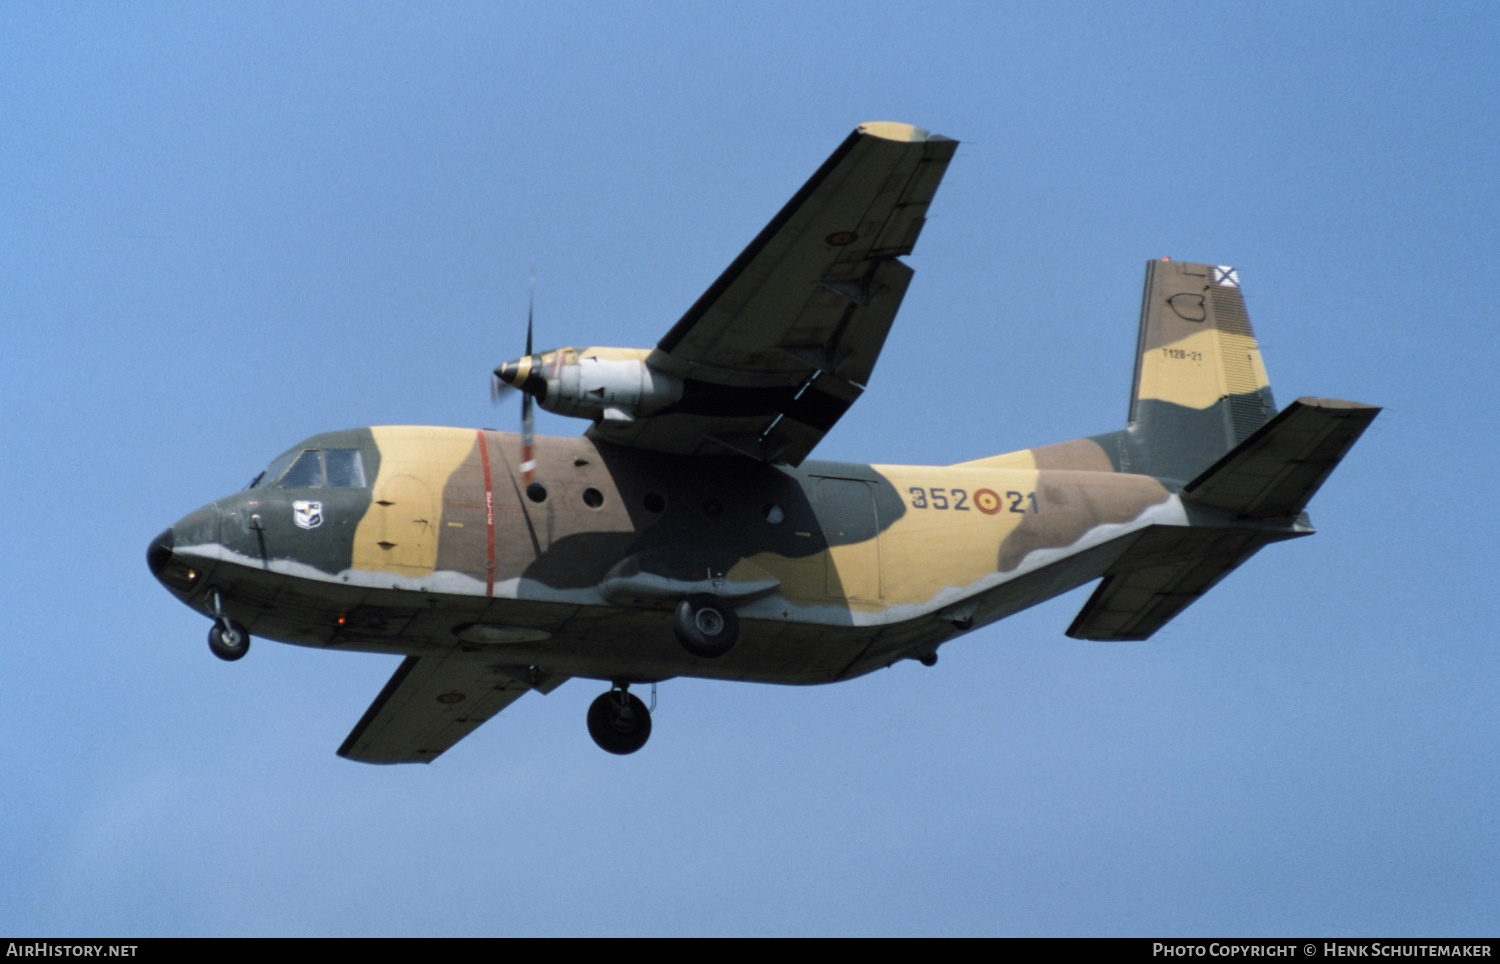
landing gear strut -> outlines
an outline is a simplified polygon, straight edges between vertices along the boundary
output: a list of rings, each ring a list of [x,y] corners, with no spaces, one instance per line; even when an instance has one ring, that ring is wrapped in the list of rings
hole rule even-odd
[[[208,644],[212,654],[225,661],[235,661],[244,657],[248,652],[251,637],[245,627],[224,614],[221,596],[218,590],[213,590],[210,595],[211,611],[215,618],[208,635]]]
[[[213,624],[208,635],[208,646],[215,656],[226,661],[233,661],[243,658],[247,653],[250,646],[250,635],[242,625],[226,617],[219,617]]]
[[[736,613],[723,599],[709,594],[695,594],[681,601],[674,614],[673,627],[678,640],[690,653],[705,658],[715,658],[726,654],[737,641],[739,627]]]
[[[651,731],[650,711],[640,699],[627,692],[628,684],[617,683],[607,692],[599,696],[591,705],[586,716],[589,733],[598,746],[608,752],[619,755],[634,753],[646,743]]]

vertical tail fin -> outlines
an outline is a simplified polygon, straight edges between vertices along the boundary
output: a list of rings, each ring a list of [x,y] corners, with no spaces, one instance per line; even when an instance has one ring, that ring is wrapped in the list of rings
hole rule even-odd
[[[1166,261],[1148,261],[1127,434],[1132,442],[1129,470],[1187,482],[1268,421],[1276,411],[1265,367],[1246,311],[1237,273],[1231,267]]]

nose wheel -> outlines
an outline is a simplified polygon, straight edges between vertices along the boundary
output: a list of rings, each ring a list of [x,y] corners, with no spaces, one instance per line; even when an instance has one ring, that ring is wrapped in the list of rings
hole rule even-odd
[[[616,684],[611,690],[599,696],[591,705],[587,714],[587,724],[590,735],[599,747],[612,754],[625,755],[636,752],[646,743],[651,731],[651,719],[649,710],[639,698],[627,692],[626,684]]]
[[[208,635],[208,645],[213,654],[219,658],[228,661],[239,660],[247,654],[250,644],[250,635],[242,625],[226,617],[219,617],[212,625]]]

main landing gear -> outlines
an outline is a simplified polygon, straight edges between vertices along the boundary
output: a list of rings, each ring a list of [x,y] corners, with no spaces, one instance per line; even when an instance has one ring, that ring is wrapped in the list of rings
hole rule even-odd
[[[726,654],[737,641],[739,629],[737,615],[723,599],[709,594],[694,594],[682,600],[674,612],[673,629],[679,641],[691,654],[706,658],[715,658]]]
[[[634,753],[646,743],[651,731],[651,719],[649,710],[639,698],[627,692],[628,683],[616,683],[609,691],[599,696],[591,705],[586,716],[589,733],[598,746],[608,752],[619,755]]]
[[[250,636],[245,627],[231,619],[221,616],[215,620],[208,634],[208,646],[215,656],[226,661],[234,661],[243,658],[247,653],[250,646]]]
[[[628,682],[615,682],[610,690],[594,700],[587,713],[587,723],[590,735],[599,747],[612,754],[625,755],[638,751],[648,740],[651,730],[650,710],[640,699],[628,693]],[[699,592],[680,601],[673,614],[673,629],[681,645],[691,653],[702,658],[715,658],[725,655],[735,644],[740,633],[737,614],[723,598]]]

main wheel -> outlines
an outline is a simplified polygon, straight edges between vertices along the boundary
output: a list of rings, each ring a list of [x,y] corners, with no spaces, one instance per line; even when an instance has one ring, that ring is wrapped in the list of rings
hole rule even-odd
[[[226,661],[234,661],[242,658],[247,654],[250,644],[250,635],[242,625],[228,618],[222,618],[215,621],[208,634],[208,646],[215,656]]]
[[[590,735],[599,747],[612,754],[625,755],[636,752],[646,743],[651,731],[651,717],[646,705],[638,698],[624,690],[611,690],[598,697],[591,705],[587,714],[587,723]]]
[[[684,599],[678,606],[674,614],[673,628],[678,639],[688,651],[700,657],[715,658],[726,654],[734,645],[738,637],[738,620],[734,610],[718,597],[706,594],[695,594]]]

